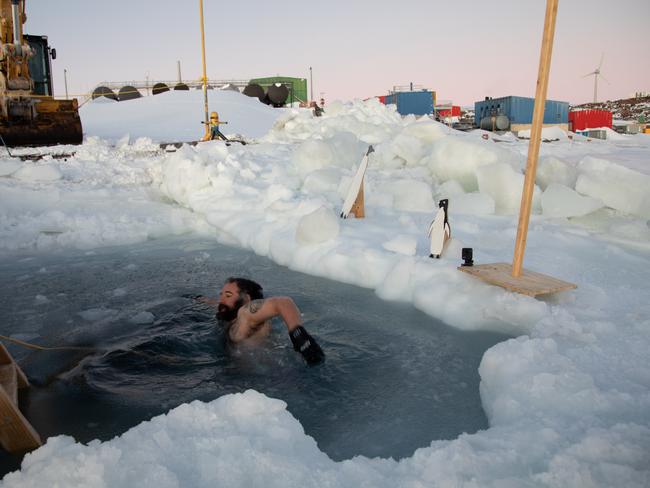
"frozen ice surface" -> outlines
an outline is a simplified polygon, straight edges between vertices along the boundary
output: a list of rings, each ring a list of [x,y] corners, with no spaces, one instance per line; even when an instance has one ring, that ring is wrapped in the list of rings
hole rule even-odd
[[[128,124],[150,110],[142,104],[102,104],[81,112],[87,137],[74,158],[56,162],[63,177],[52,181],[22,181],[9,174],[0,179],[0,249],[87,249],[191,232],[250,249],[292,269],[374,289],[383,298],[408,302],[459,329],[503,331],[518,337],[487,350],[480,368],[482,401],[490,426],[487,430],[445,441],[436,440],[402,461],[357,457],[338,464],[324,459],[293,426],[295,421],[278,412],[273,400],[252,394],[245,401],[265,408],[244,410],[245,421],[233,422],[207,439],[177,418],[191,410],[197,424],[221,421],[223,404],[238,401],[228,396],[208,405],[193,404],[113,441],[84,446],[59,438],[27,457],[23,471],[5,478],[6,486],[46,485],[57,477],[72,476],[67,486],[97,486],[118,475],[120,484],[155,482],[161,486],[215,484],[217,475],[230,486],[255,486],[264,466],[277,466],[273,476],[264,476],[265,484],[319,486],[648,486],[650,482],[650,368],[647,361],[650,333],[648,217],[650,197],[648,135],[622,136],[602,141],[563,138],[540,145],[541,162],[554,158],[567,166],[549,162],[559,173],[541,168],[541,186],[557,183],[605,203],[603,209],[564,221],[537,213],[531,217],[524,267],[578,284],[578,290],[538,300],[515,295],[457,272],[460,247],[473,247],[475,263],[511,261],[527,141],[482,139],[480,133],[460,134],[434,125],[406,128],[423,122],[401,116],[374,100],[329,104],[320,119],[298,109],[274,113],[266,136],[250,131],[260,144],[238,147],[212,142],[166,154],[152,152],[144,142],[132,143],[136,130]],[[413,179],[427,184],[438,199],[439,185],[454,179],[469,196],[478,190],[495,202],[495,215],[488,215],[488,201],[468,203],[463,214],[454,212],[454,196],[449,195],[454,246],[439,261],[425,258],[426,228],[433,215],[392,205],[398,193],[389,191],[391,181]],[[341,221],[338,238],[308,247],[295,240],[299,219],[324,205],[336,213],[343,199],[339,191],[360,157],[350,152],[345,163],[334,154],[353,139],[340,133],[353,134],[361,143],[377,145],[367,173],[366,218]],[[143,135],[155,140],[196,136],[201,109],[182,117],[148,117]],[[415,256],[390,251],[382,245],[400,235],[418,236]],[[241,461],[222,466],[207,446],[226,440]],[[302,142],[318,140],[314,161],[301,155],[299,168],[292,158]],[[272,429],[253,430],[252,425],[273,425],[276,420],[288,434],[280,442]],[[114,468],[117,457],[128,461],[133,456],[133,471]],[[166,102],[163,95],[145,100],[158,112]],[[174,439],[174,452],[163,449],[165,435]],[[135,461],[139,452],[152,463]],[[578,170],[575,186],[570,168]],[[247,135],[245,122],[237,131]],[[128,131],[130,138],[115,145]]]
[[[398,235],[392,239],[383,243],[382,245],[384,249],[397,253],[412,256],[416,255],[417,240],[414,236],[404,235]]]

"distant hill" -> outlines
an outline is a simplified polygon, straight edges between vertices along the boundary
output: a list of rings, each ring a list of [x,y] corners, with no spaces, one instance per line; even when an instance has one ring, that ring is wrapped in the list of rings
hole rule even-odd
[[[571,106],[571,110],[580,109],[598,109],[611,111],[614,119],[622,120],[637,121],[642,117],[644,122],[650,121],[650,97],[641,97],[637,98],[631,98],[612,101],[593,103],[587,103],[575,106]]]

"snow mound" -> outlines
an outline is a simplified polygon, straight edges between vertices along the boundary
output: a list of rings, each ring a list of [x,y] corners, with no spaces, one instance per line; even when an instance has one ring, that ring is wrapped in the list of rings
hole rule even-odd
[[[23,166],[21,164],[15,161],[0,161],[0,177],[4,176],[8,176],[15,172]]]
[[[603,207],[602,201],[597,199],[580,195],[572,189],[560,184],[553,183],[546,188],[541,197],[541,201],[542,211],[545,216],[552,217],[573,217],[585,215],[595,211]]]
[[[563,185],[570,188],[574,188],[577,178],[578,172],[574,167],[555,157],[546,157],[541,160],[537,168],[536,175],[536,182],[543,191],[551,184],[555,183]]]
[[[578,168],[579,174],[576,184],[576,190],[581,193],[602,200],[607,206],[625,213],[636,215],[645,218],[650,218],[650,176],[643,174],[609,161],[592,157],[586,157],[579,164]]]
[[[19,180],[30,182],[39,182],[44,181],[46,182],[60,180],[63,176],[59,169],[53,165],[48,164],[46,165],[25,165],[13,172],[12,177]]]
[[[201,139],[205,133],[205,128],[201,123],[205,117],[203,92],[199,90],[181,91],[172,90],[164,93],[121,102],[104,103],[103,96],[86,104],[79,110],[85,135],[93,135],[115,142],[126,137],[132,140],[142,137],[148,137],[157,142],[195,141]],[[230,90],[208,90],[208,103],[212,110],[218,111],[220,119],[228,124],[220,127],[225,134],[242,134],[248,138],[259,138],[266,134],[285,110],[273,108],[262,103],[258,100]]]
[[[467,215],[491,215],[495,213],[496,209],[495,200],[488,194],[477,192],[456,194],[450,202],[450,213],[455,213]]]
[[[435,205],[433,199],[431,186],[425,182],[413,179],[400,179],[392,181],[388,181],[376,187],[377,191],[392,196],[393,205],[395,209],[405,211],[432,212]]]
[[[496,213],[500,214],[511,215],[518,214],[521,204],[521,197],[523,189],[524,175],[515,171],[510,165],[503,163],[497,163],[477,168],[476,173],[480,192],[488,195],[494,200]],[[532,207],[534,211],[540,209],[540,190],[536,185],[533,194],[533,198]]]
[[[93,441],[87,445],[77,444],[70,436],[51,437],[43,447],[25,457],[22,471],[7,475],[2,482],[5,488],[32,486],[83,486],[88,488],[104,486],[118,487],[153,486],[160,488],[177,488],[181,486],[203,487],[243,485],[235,480],[247,480],[247,486],[298,486],[318,480],[326,484],[336,478],[333,468],[334,463],[318,450],[316,442],[305,434],[301,426],[286,410],[286,403],[268,398],[252,390],[243,393],[225,396],[207,404],[197,401],[179,406],[168,413],[141,424],[109,442]],[[301,468],[295,463],[299,459],[306,463]],[[314,479],[312,474],[325,470]],[[247,456],[241,456],[242,451],[249,452]]]
[[[336,238],[339,233],[339,218],[333,213],[331,209],[324,207],[320,208],[304,216],[299,220],[296,231],[296,241],[302,244],[316,244],[325,242],[330,240]]]
[[[433,176],[442,182],[454,179],[462,185],[465,191],[475,191],[479,188],[477,173],[481,167],[499,162],[518,167],[521,161],[521,157],[514,153],[501,148],[492,142],[484,141],[480,139],[474,140],[468,137],[456,136],[449,136],[434,143],[430,154],[426,163],[430,169]]]

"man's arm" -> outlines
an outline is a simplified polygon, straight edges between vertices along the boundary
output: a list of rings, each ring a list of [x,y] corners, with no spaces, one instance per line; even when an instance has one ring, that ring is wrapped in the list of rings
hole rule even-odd
[[[238,320],[249,327],[254,327],[274,317],[279,316],[283,319],[295,350],[301,353],[305,359],[310,364],[316,364],[322,362],[324,358],[324,354],[322,350],[315,340],[310,336],[302,325],[302,318],[299,310],[292,299],[288,297],[273,297],[266,299],[254,300],[250,302],[241,309],[238,315]]]
[[[204,303],[216,309],[218,308],[218,300],[214,298],[210,298],[202,295],[198,295],[195,299],[199,302]]]
[[[289,297],[270,297],[272,298],[254,300],[243,306],[238,315],[238,321],[241,321],[250,327],[254,327],[277,316],[282,318],[289,332],[293,331],[297,327],[302,325],[302,318],[299,310],[292,299]]]

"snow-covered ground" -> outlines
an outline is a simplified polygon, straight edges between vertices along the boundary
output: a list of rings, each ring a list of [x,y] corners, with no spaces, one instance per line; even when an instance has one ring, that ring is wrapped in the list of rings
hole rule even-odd
[[[486,351],[480,367],[482,403],[491,427],[450,441],[435,440],[405,460],[356,458],[336,463],[323,454],[286,409],[286,404],[253,391],[183,405],[110,441],[83,445],[61,435],[25,457],[21,470],[5,476],[2,486],[157,486],[355,486],[392,487],[650,486],[650,306],[647,273],[650,255],[650,135],[618,136],[602,141],[577,136],[543,144],[524,266],[577,284],[577,290],[540,299],[513,294],[456,271],[462,247],[473,247],[476,263],[511,262],[528,142],[478,131],[461,134],[433,121],[404,118],[376,101],[330,104],[320,119],[305,110],[274,110],[236,93],[214,91],[210,103],[229,124],[223,132],[240,134],[257,142],[245,146],[211,142],[163,153],[155,142],[196,139],[201,135],[202,103],[200,92],[173,92],[129,102],[94,101],[81,108],[86,139],[70,158],[24,162],[3,155],[0,161],[0,257],[21,248],[42,251],[63,247],[85,249],[193,232],[247,248],[292,269],[374,289],[381,298],[406,301],[453,326],[470,330],[495,330],[517,336]],[[352,176],[369,144],[375,145],[365,180],[366,219],[337,218]],[[452,238],[440,260],[428,259],[427,229],[440,198],[449,198]]]

